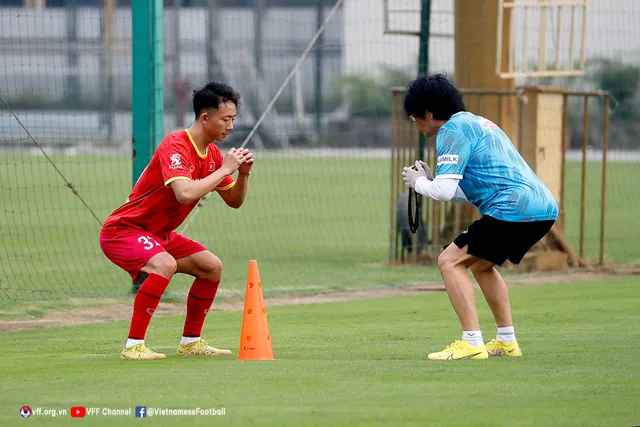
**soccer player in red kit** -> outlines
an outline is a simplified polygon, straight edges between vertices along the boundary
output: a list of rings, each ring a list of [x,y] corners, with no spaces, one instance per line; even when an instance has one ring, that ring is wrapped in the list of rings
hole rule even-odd
[[[176,354],[183,356],[232,354],[229,350],[216,349],[200,338],[205,318],[213,302],[221,279],[222,265],[220,259],[200,244],[174,231],[186,218],[201,198],[215,190],[229,207],[238,208],[243,204],[247,192],[249,176],[254,159],[249,150],[231,148],[224,158],[213,141],[223,141],[232,129],[240,96],[232,87],[221,83],[212,82],[193,92],[194,123],[187,129],[168,134],[161,143],[135,185],[128,199],[107,218],[100,231],[100,245],[107,258],[131,275],[133,280],[145,278],[136,295],[128,338],[121,355],[121,359],[132,360],[166,359],[166,355],[154,352],[145,346],[144,339],[150,320],[174,273],[185,273],[195,278],[187,297],[187,308],[182,340]],[[237,170],[238,174],[236,181],[231,177]]]

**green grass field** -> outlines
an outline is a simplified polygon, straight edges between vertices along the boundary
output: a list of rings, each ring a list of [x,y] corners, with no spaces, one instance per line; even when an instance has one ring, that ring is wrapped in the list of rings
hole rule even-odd
[[[155,317],[146,340],[153,349],[166,352],[168,360],[149,362],[124,362],[117,357],[127,330],[128,322],[24,331],[0,334],[4,356],[0,369],[0,425],[74,425],[115,426],[151,423],[157,425],[352,425],[513,426],[628,426],[640,424],[640,363],[636,354],[640,313],[637,309],[638,276],[598,282],[511,288],[517,335],[525,353],[525,358],[493,358],[483,361],[427,362],[426,353],[438,350],[460,335],[459,326],[444,292],[377,300],[267,308],[276,361],[236,361],[234,355],[208,359],[179,359],[174,354],[184,320],[179,316]],[[73,420],[68,416],[19,418],[19,408],[25,406],[67,410],[72,406],[123,408],[142,406],[161,408],[226,408],[225,417],[165,416],[148,422],[129,417],[94,416],[90,419]],[[242,312],[214,312],[205,324],[205,338],[237,354]],[[485,302],[478,300],[485,341],[496,333]]]
[[[387,287],[435,281],[439,276],[435,270],[383,266],[388,257],[390,160],[384,159],[349,158],[289,158],[262,156],[256,164],[247,201],[240,211],[227,208],[216,194],[211,198],[186,234],[203,243],[222,259],[225,267],[221,297],[243,295],[248,259],[258,259],[263,282],[270,285],[269,295],[364,287]],[[44,158],[22,153],[0,155],[0,193],[3,203],[0,213],[0,260],[0,317],[6,317],[12,300],[43,299],[67,299],[72,296],[95,295],[126,295],[130,289],[130,277],[103,257],[98,244],[99,224],[81,204]],[[130,159],[114,156],[55,156],[54,161],[102,220],[126,198],[131,186]],[[621,262],[640,261],[640,246],[636,244],[638,200],[629,196],[627,189],[638,185],[640,165],[617,163],[609,166],[606,242],[606,259]],[[595,259],[599,249],[600,187],[599,163],[590,163],[589,168],[586,223],[585,255]],[[578,236],[580,164],[570,162],[567,173],[567,211],[569,240],[577,248]],[[168,290],[182,296],[190,283],[189,278],[177,276]],[[43,310],[35,306],[30,308],[34,313]]]
[[[224,289],[230,293],[240,293],[244,288],[248,259],[258,259],[265,282],[271,283],[274,293],[301,292],[364,286],[391,286],[419,279],[413,269],[383,267],[378,264],[387,260],[388,240],[388,161],[363,159],[356,169],[351,159],[286,159],[264,158],[257,163],[252,179],[249,198],[241,210],[228,209],[215,194],[194,222],[187,234],[203,243],[221,258],[225,264]],[[130,288],[128,275],[109,262],[101,253],[98,242],[99,225],[81,205],[43,158],[31,157],[12,159],[0,156],[0,177],[6,182],[16,175],[28,177],[24,183],[2,187],[3,199],[8,202],[0,217],[0,225],[11,232],[1,237],[0,255],[4,261],[1,285],[6,289],[57,290],[67,292],[112,295],[126,293]],[[104,218],[127,197],[130,186],[130,168],[128,160],[115,157],[61,158],[55,161],[76,186],[100,218]],[[190,282],[186,278],[171,285],[174,292],[184,291]],[[426,273],[430,281],[436,274]],[[25,174],[24,163],[30,166]],[[29,294],[15,294],[24,298]]]

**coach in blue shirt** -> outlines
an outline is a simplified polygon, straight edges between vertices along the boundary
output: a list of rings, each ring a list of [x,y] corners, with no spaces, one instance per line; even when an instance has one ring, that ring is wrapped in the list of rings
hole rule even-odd
[[[497,270],[507,260],[517,265],[532,247],[550,231],[558,216],[558,205],[552,194],[527,164],[504,132],[490,120],[466,111],[460,92],[444,75],[421,76],[410,84],[406,91],[403,102],[405,112],[427,137],[436,136],[437,163],[435,178],[426,163],[418,161],[412,166],[403,168],[403,178],[406,184],[420,194],[442,201],[454,200],[474,204],[483,215],[451,243],[438,257],[438,265],[450,300],[460,320],[463,330],[462,339],[456,341],[440,352],[428,354],[430,360],[484,359],[490,356],[522,356],[522,351],[516,340],[506,284]],[[475,303],[475,293],[466,269],[470,269],[482,291],[497,323],[497,337],[485,345],[480,328]]]

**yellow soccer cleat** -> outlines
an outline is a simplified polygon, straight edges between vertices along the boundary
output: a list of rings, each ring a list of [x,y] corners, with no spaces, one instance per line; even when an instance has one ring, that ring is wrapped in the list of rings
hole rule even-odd
[[[488,354],[485,345],[474,346],[463,340],[457,340],[440,352],[432,353],[428,355],[428,360],[451,360],[474,359],[488,359]]]
[[[515,357],[523,355],[522,351],[516,340],[508,344],[496,339],[492,339],[489,343],[486,344],[487,351],[490,356],[504,356]]]
[[[126,360],[153,360],[166,359],[166,355],[164,354],[154,352],[145,346],[144,343],[141,343],[130,347],[123,350],[121,354],[121,359]]]
[[[227,355],[233,354],[230,350],[218,349],[208,345],[207,341],[203,340],[199,340],[192,343],[185,345],[179,344],[177,351],[177,356],[198,356],[202,355],[206,356]]]

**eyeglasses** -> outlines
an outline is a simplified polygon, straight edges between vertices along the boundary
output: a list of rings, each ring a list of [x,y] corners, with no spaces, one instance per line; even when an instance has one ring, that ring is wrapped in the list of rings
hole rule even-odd
[[[409,118],[412,122],[416,123],[416,117],[415,119],[414,115],[410,115]]]

